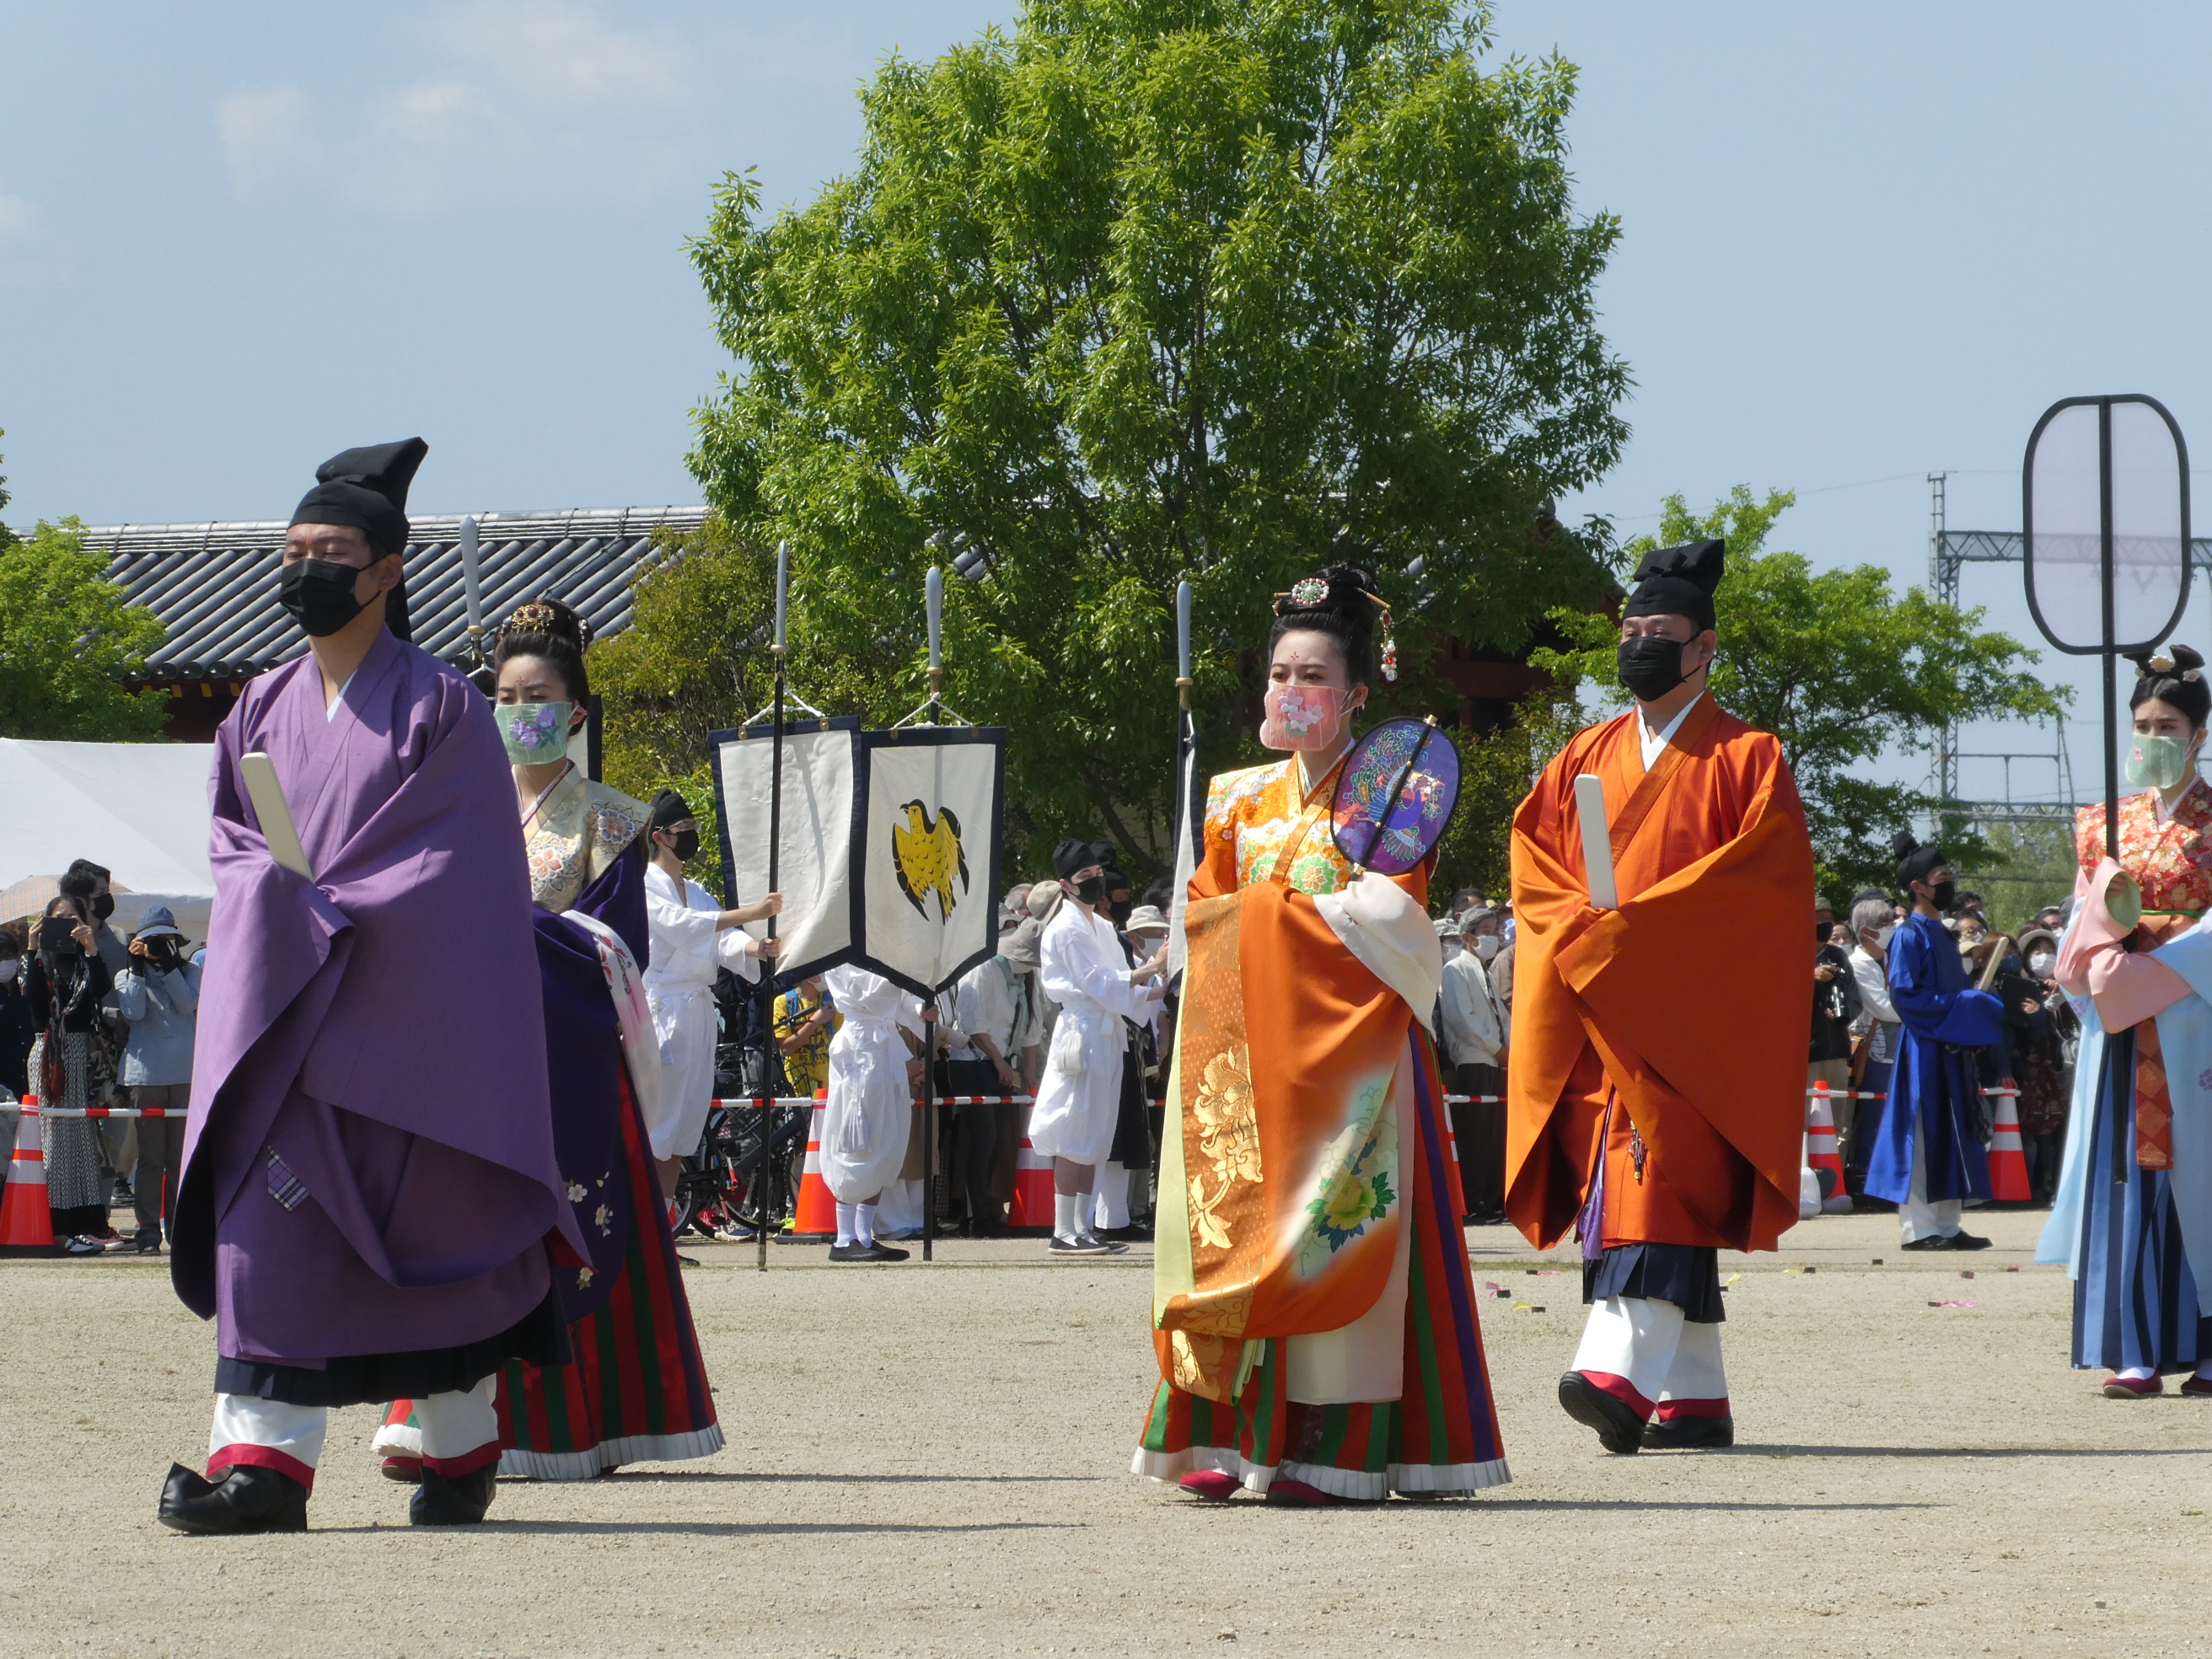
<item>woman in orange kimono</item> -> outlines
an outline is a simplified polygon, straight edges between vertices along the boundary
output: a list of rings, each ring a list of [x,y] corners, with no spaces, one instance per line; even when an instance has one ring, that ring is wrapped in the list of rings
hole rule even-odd
[[[1154,1339],[1161,1376],[1133,1469],[1212,1500],[1245,1491],[1307,1505],[1469,1493],[1508,1480],[1480,1337],[1430,1022],[1441,982],[1441,954],[1425,910],[1425,867],[1396,878],[1357,872],[1332,842],[1328,811],[1350,739],[1347,718],[1364,700],[1374,668],[1376,619],[1389,620],[1367,572],[1340,565],[1299,583],[1277,608],[1262,744],[1296,751],[1283,762],[1214,778],[1209,795],[1202,862],[1188,886],[1188,959],[1168,1095],[1158,1205]]]

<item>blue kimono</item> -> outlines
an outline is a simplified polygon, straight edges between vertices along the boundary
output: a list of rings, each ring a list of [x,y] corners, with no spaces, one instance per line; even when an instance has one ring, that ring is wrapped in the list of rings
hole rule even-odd
[[[2000,1041],[2003,1007],[1996,995],[1970,988],[1957,944],[1937,920],[1915,912],[1899,927],[1887,948],[1889,994],[1901,1024],[1888,1097],[1868,1166],[1864,1190],[1869,1194],[1902,1204],[1911,1199],[1916,1140],[1923,1136],[1923,1200],[1932,1202],[1990,1196],[1986,1152],[1972,1127],[1978,1082],[1972,1049]]]

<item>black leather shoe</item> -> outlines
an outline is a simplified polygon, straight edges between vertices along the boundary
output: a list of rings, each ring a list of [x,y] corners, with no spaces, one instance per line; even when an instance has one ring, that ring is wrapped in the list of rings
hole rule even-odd
[[[1976,1251],[1990,1248],[1991,1241],[1984,1237],[1978,1237],[1961,1231],[1948,1237],[1948,1246],[1952,1250]]]
[[[1626,1402],[1597,1386],[1581,1373],[1571,1370],[1561,1376],[1558,1388],[1559,1401],[1572,1419],[1596,1431],[1602,1446],[1609,1452],[1624,1455],[1638,1451],[1645,1428],[1644,1420]]]
[[[1679,1417],[1669,1419],[1655,1419],[1644,1426],[1641,1438],[1642,1449],[1663,1450],[1712,1449],[1733,1446],[1735,1438],[1732,1416],[1716,1417]]]
[[[426,1466],[422,1468],[420,1485],[409,1503],[410,1524],[422,1526],[474,1525],[482,1522],[495,1492],[497,1464],[494,1462],[461,1477],[449,1478],[437,1474]]]
[[[1957,1248],[1954,1236],[1932,1235],[1900,1244],[1899,1249],[1909,1251],[1944,1251]]]
[[[173,1463],[164,1485],[157,1510],[159,1522],[173,1529],[192,1534],[244,1534],[307,1531],[307,1487],[276,1470],[243,1465],[231,1465],[220,1482],[210,1482],[192,1469]]]

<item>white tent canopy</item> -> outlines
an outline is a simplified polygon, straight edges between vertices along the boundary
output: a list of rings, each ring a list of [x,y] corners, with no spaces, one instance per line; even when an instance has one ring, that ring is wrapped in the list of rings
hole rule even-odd
[[[169,905],[186,934],[203,939],[215,890],[209,860],[210,744],[117,744],[0,739],[0,888],[30,877],[59,875],[78,857],[108,867],[118,887],[115,926],[126,929],[153,902]]]

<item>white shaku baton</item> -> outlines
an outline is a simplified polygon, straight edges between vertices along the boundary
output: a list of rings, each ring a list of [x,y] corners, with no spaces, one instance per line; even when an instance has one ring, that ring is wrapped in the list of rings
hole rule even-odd
[[[1596,775],[1584,774],[1576,776],[1574,788],[1586,867],[1589,903],[1593,908],[1603,910],[1619,908],[1615,872],[1610,846],[1608,821],[1601,781]]]
[[[313,883],[314,878],[271,760],[264,751],[252,751],[240,756],[240,773],[273,862]]]

